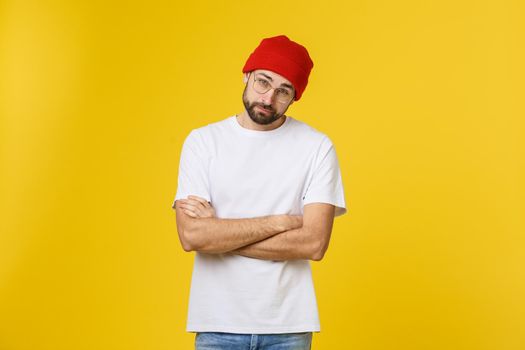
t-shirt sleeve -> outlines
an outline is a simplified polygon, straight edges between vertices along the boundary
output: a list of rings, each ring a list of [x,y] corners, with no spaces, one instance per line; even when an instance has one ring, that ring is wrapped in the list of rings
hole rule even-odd
[[[319,148],[316,160],[314,165],[313,174],[304,196],[303,197],[303,205],[316,202],[332,204],[335,206],[335,216],[340,216],[347,212],[340,169],[335,149],[330,139],[326,137],[322,142]]]
[[[178,182],[176,195],[172,204],[172,208],[175,208],[175,202],[179,199],[184,199],[191,195],[195,195],[210,201],[209,180],[208,171],[210,158],[202,139],[199,133],[194,129],[186,138],[183,144],[180,159],[178,177]]]

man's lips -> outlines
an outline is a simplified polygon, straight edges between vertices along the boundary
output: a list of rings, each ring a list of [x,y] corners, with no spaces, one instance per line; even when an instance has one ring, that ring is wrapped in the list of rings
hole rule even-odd
[[[267,109],[261,106],[258,105],[255,107],[266,114],[268,114],[272,112],[272,110]]]

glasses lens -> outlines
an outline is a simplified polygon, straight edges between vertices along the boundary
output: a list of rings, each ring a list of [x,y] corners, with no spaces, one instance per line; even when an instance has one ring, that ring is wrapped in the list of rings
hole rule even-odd
[[[268,81],[267,80],[256,77],[255,76],[254,83],[254,87],[255,91],[262,94],[262,93],[266,93],[271,87]]]
[[[253,86],[254,90],[258,93],[263,94],[269,91],[272,87],[269,81],[264,78],[265,77],[255,76],[254,79]],[[276,100],[282,103],[286,103],[290,102],[294,95],[287,89],[277,88],[274,92]]]
[[[282,103],[286,103],[290,101],[292,97],[292,94],[287,90],[283,90],[277,89],[275,92],[277,100]]]

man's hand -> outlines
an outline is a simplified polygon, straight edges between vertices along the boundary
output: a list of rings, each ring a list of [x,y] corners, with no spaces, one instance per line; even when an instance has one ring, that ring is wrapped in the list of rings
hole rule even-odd
[[[179,200],[180,207],[184,212],[186,214],[194,218],[211,218],[215,217],[215,211],[209,202],[202,198],[194,195],[191,195],[186,198],[188,199],[183,199]]]

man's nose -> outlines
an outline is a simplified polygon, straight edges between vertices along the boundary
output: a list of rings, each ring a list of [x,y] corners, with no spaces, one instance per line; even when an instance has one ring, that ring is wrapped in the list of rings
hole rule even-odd
[[[261,94],[261,98],[263,103],[268,105],[272,103],[274,99],[274,95],[275,89],[272,88],[263,94]]]

